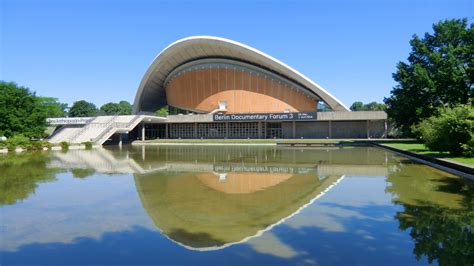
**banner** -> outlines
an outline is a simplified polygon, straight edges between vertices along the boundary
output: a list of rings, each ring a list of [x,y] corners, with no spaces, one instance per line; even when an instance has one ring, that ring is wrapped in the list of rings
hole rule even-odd
[[[297,112],[293,113],[258,113],[236,114],[213,114],[213,121],[291,121],[312,120],[316,120],[316,112]]]

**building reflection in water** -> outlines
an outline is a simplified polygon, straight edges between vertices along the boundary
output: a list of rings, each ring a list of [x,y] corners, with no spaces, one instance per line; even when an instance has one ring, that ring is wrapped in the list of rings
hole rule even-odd
[[[246,241],[261,234],[294,215],[341,181],[345,175],[387,176],[387,154],[379,149],[367,148],[357,149],[347,148],[323,149],[289,149],[270,147],[254,147],[222,146],[209,147],[197,146],[158,146],[156,147],[134,147],[116,150],[98,149],[90,151],[70,151],[66,153],[55,153],[49,163],[49,167],[93,169],[98,172],[107,173],[133,173],[138,193],[143,206],[159,230],[171,240],[189,249],[206,250],[215,250]]]
[[[131,147],[125,146],[121,149],[71,150],[67,152],[53,152],[10,154],[2,156],[0,162],[0,206],[5,207],[20,204],[34,194],[39,184],[61,182],[60,173],[70,172],[74,178],[91,178],[91,187],[104,177],[100,174],[131,174],[142,205],[154,224],[167,238],[180,245],[193,250],[212,250],[219,249],[254,238],[252,242],[271,238],[273,232],[256,237],[296,214],[338,184],[343,183],[337,191],[331,191],[330,200],[338,206],[320,206],[332,215],[334,211],[347,207],[353,212],[357,210],[371,210],[378,197],[390,197],[389,201],[380,205],[390,218],[386,223],[397,222],[397,229],[407,233],[413,242],[413,253],[418,260],[425,257],[432,263],[465,265],[474,260],[474,217],[474,183],[429,167],[418,164],[389,152],[367,147],[323,149],[289,149],[272,147],[200,146],[177,146]],[[17,239],[19,244],[37,241],[45,237],[40,233],[47,230],[47,225],[58,221],[51,218],[37,231],[39,235],[31,234],[30,227],[39,225],[36,220],[22,219],[24,230],[14,231],[19,235],[29,234],[30,240]],[[76,224],[64,223],[58,233],[50,241],[62,241],[70,236],[81,237],[89,235],[90,229],[77,230]],[[383,178],[384,190],[360,192],[371,176],[375,182]],[[358,186],[353,194],[342,197],[339,190],[349,183]],[[72,208],[69,215],[79,215],[85,219],[84,223],[97,220],[81,210]],[[304,219],[320,219],[324,212],[315,212],[320,216],[305,216],[304,212],[285,224]],[[356,221],[360,215],[339,217],[340,221],[349,224]],[[356,201],[362,205],[354,209],[349,201]],[[351,231],[339,230],[333,234],[351,234]],[[110,225],[104,223],[101,228],[110,231]],[[314,225],[316,221],[305,221],[305,226]],[[65,204],[61,209],[69,209],[70,205]],[[10,238],[16,239],[13,233]]]

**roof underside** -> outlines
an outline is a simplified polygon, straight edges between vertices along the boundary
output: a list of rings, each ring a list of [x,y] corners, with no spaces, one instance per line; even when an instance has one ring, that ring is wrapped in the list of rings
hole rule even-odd
[[[341,102],[321,87],[300,73],[279,61],[255,49],[239,43],[230,40],[214,37],[190,37],[178,41],[165,48],[154,60],[143,77],[136,95],[134,103],[134,113],[144,112],[153,112],[159,108],[166,105],[165,80],[172,71],[181,65],[194,60],[206,58],[226,58],[245,62],[263,68],[290,80],[302,86],[322,100],[334,111],[350,111]]]

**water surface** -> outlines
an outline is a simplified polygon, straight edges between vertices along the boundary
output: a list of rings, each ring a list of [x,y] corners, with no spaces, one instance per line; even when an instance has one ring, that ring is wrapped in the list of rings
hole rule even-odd
[[[176,146],[130,147],[54,152],[11,154],[0,156],[0,265],[124,264],[225,265],[258,264],[279,265],[421,265],[429,264],[456,265],[471,265],[474,261],[474,187],[472,183],[455,176],[376,148],[362,147],[332,148],[328,149],[226,146]]]

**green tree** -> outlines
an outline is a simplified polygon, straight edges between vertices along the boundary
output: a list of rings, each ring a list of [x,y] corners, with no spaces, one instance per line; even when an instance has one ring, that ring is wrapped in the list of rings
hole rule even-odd
[[[107,115],[114,115],[119,114],[120,110],[120,106],[116,103],[110,102],[105,104],[100,107],[100,114]]]
[[[27,88],[19,86],[12,82],[8,82],[0,81],[0,135],[4,135],[8,137],[21,134],[27,137],[42,137],[46,126],[46,119],[48,115],[47,111],[45,107],[37,96]]]
[[[155,112],[156,115],[161,116],[167,116],[169,114],[169,110],[168,106],[163,106],[165,107],[162,107]]]
[[[364,106],[363,102],[357,101],[355,102],[350,106],[350,110],[353,111],[360,111],[362,110]]]
[[[129,102],[125,101],[120,101],[119,103],[115,103],[111,102],[105,104],[100,107],[100,112],[101,114],[112,115],[131,115],[132,111],[132,106]]]
[[[77,101],[72,104],[74,105],[70,108],[69,112],[69,116],[72,117],[87,117],[96,116],[98,111],[96,107],[93,103],[88,102],[84,100],[80,100],[82,101]]]
[[[385,104],[381,103],[373,102],[367,103],[369,104],[364,104],[363,102],[357,101],[353,103],[350,108],[353,111],[382,111],[386,109],[386,108]]]
[[[41,103],[45,108],[47,113],[47,117],[51,118],[58,117],[65,117],[67,114],[68,105],[66,103],[62,103],[58,102],[58,99],[53,97],[39,97],[39,99]]]
[[[419,136],[420,140],[431,150],[436,151],[447,151],[454,155],[460,155],[465,149],[469,150],[470,149],[469,145],[472,145],[474,136],[474,108],[469,104],[461,105],[451,108],[447,108],[441,107],[437,109],[437,114],[426,119],[413,128],[414,133]]]
[[[125,115],[131,115],[133,107],[132,106],[128,101],[123,101],[123,100],[118,103],[118,104],[120,108],[120,114]]]
[[[474,32],[473,23],[468,26],[467,19],[454,19],[439,22],[433,25],[434,34],[426,33],[422,39],[415,34],[410,42],[412,49],[408,58],[408,62],[398,62],[397,71],[393,75],[394,80],[398,83],[393,89],[390,97],[383,99],[387,105],[387,114],[404,133],[409,135],[411,126],[432,115],[435,109],[440,106],[453,106],[457,104],[465,104],[474,94],[473,82],[474,78],[473,60],[474,42]]]

